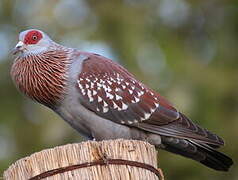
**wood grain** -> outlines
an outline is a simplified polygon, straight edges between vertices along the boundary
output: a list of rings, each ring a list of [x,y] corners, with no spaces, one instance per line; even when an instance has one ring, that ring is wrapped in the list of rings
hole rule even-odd
[[[64,172],[49,176],[42,179],[53,180],[65,180],[69,179],[76,180],[132,180],[152,180],[163,179],[162,171],[159,168],[160,178],[154,173],[148,169],[127,165],[120,165],[107,163],[107,159],[119,159],[131,161],[135,161],[141,164],[142,163],[157,169],[157,152],[154,147],[148,143],[142,141],[117,139],[119,140],[98,141],[90,141],[74,144],[70,144],[48,149],[35,153],[28,157],[26,157],[17,161],[8,168],[4,173],[4,179],[9,180],[26,180],[51,170],[66,168],[85,163],[95,162],[105,160],[104,165],[96,165],[75,169],[70,169]]]

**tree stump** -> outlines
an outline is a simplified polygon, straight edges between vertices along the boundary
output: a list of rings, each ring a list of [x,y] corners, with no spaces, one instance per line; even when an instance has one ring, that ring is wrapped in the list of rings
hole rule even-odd
[[[25,179],[34,180],[44,179],[51,180],[65,180],[69,179],[86,180],[146,180],[164,179],[161,169],[157,169],[157,152],[154,147],[148,143],[142,141],[117,139],[117,140],[99,141],[101,142],[93,141],[89,141],[76,144],[70,144],[44,150],[33,154],[17,161],[8,168],[4,173],[4,179],[9,180],[27,180]]]

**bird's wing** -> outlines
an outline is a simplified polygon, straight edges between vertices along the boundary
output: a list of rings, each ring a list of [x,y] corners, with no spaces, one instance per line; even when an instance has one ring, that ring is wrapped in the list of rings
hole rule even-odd
[[[88,109],[100,116],[106,119],[129,126],[133,126],[150,132],[166,136],[195,139],[195,140],[218,146],[223,144],[222,139],[206,130],[196,125],[173,107],[170,103],[157,93],[135,79],[134,76],[121,66],[110,60],[102,56],[94,54],[88,54],[88,58],[82,63],[82,70],[77,81],[77,87],[80,94],[82,104]]]

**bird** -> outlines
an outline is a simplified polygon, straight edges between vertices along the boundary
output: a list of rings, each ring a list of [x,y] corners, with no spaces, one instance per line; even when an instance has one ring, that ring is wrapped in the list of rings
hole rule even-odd
[[[162,149],[175,154],[189,158],[217,171],[228,171],[233,163],[232,159],[226,155],[216,150],[224,145],[224,141],[219,136],[196,124],[176,108],[167,100],[157,92],[145,85],[126,69],[114,61],[98,54],[77,50],[79,49],[66,47],[55,42],[43,31],[35,29],[28,29],[19,33],[19,40],[12,52],[16,56],[11,68],[10,74],[15,85],[22,93],[31,99],[51,109],[76,130],[86,139],[99,141],[120,138],[146,141],[152,144],[158,149]]]

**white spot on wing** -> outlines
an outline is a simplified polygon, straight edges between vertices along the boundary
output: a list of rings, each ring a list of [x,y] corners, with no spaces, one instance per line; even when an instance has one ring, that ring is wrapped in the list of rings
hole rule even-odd
[[[106,92],[106,97],[110,98],[108,99],[113,99],[115,97],[110,93]]]
[[[133,122],[132,121],[128,121],[128,124],[133,124]]]
[[[135,102],[136,103],[140,101],[140,99],[136,97],[135,97],[134,96]]]
[[[92,96],[92,94],[90,90],[87,91],[87,95],[88,97],[90,102],[92,102],[94,100]]]
[[[118,109],[116,110],[121,111],[122,110],[118,105]]]
[[[103,107],[108,107],[108,105],[104,100],[103,103]]]
[[[94,83],[91,82],[90,84],[90,88],[93,88],[94,84]]]
[[[105,81],[101,79],[100,78],[100,83],[105,84]]]
[[[151,109],[151,114],[154,113],[159,106],[159,104],[158,103],[154,103],[156,107],[153,109]]]
[[[97,94],[97,91],[93,90],[93,96]]]
[[[130,94],[133,94],[133,91],[129,89],[130,90],[128,90]]]
[[[112,100],[113,104],[113,108],[116,109],[118,108],[117,104],[113,101]]]
[[[103,113],[107,113],[109,110],[109,108],[105,107],[103,107]]]
[[[103,87],[102,86],[101,84],[97,82],[97,86],[99,87]]]
[[[137,92],[139,97],[143,95],[145,93],[142,91],[138,91],[140,92]]]
[[[98,98],[98,102],[102,102],[102,99],[99,95]]]
[[[83,88],[79,80],[77,80],[79,88],[82,89],[83,89]]]
[[[127,106],[126,104],[122,102],[122,108],[120,109],[125,110],[128,108],[128,104]]]
[[[83,95],[86,95],[86,93],[84,89],[81,90],[81,91]]]
[[[152,92],[149,93],[153,96],[154,96],[154,93]]]
[[[107,89],[107,86],[104,84],[102,86],[106,92]]]
[[[141,121],[146,120],[151,116],[151,113],[145,113],[143,118],[141,118]]]
[[[156,108],[160,107],[159,106],[159,103],[155,103]]]
[[[110,92],[113,90],[108,86],[107,91]]]
[[[116,82],[114,78],[110,77],[110,79],[112,82]]]
[[[109,85],[112,85],[112,82],[108,80],[109,81],[107,81]]]
[[[122,97],[116,94],[116,100],[118,100],[122,99]]]

